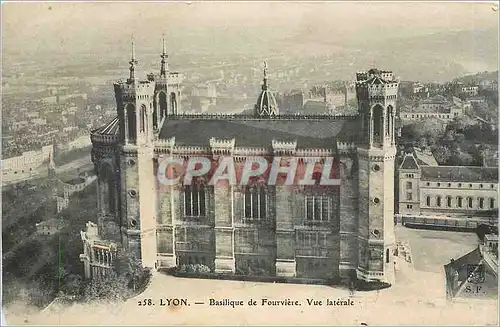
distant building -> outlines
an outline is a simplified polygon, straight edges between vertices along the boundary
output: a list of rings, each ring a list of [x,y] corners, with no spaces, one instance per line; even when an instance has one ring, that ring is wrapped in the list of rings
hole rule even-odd
[[[465,95],[468,97],[473,97],[478,95],[479,87],[480,86],[474,85],[466,85],[462,83],[454,83],[452,86],[453,92],[455,96]]]
[[[463,116],[470,107],[470,102],[460,100],[459,98],[453,97],[451,101],[442,96],[436,96],[430,99],[421,101],[413,108],[404,108],[400,114],[403,123],[409,123],[415,120],[434,117],[434,118],[438,118],[446,122],[450,121],[457,117]]]
[[[479,96],[474,96],[467,99],[471,104],[478,104],[485,103],[487,102],[485,97]]]
[[[415,82],[417,83],[413,83],[412,85],[411,92],[412,90],[412,95],[415,96],[422,98],[428,98],[429,96],[429,88],[421,83],[419,82]]]
[[[55,234],[61,230],[65,225],[65,224],[66,223],[59,219],[52,218],[52,219],[47,220],[36,224],[36,234],[40,236],[51,236]]]
[[[202,112],[209,111],[209,108],[217,104],[217,93],[216,88],[214,84],[207,84],[201,85],[196,86],[192,89],[191,96],[191,107],[197,111]]]
[[[57,204],[57,213],[58,213],[67,208],[69,204],[69,200],[74,193],[82,191],[89,185],[97,178],[94,172],[90,173],[86,172],[75,178],[71,177],[66,179],[60,180],[60,186],[55,195],[55,197]]]
[[[355,86],[345,81],[341,87],[332,87],[325,85],[320,87],[316,86],[309,91],[307,99],[304,102],[304,114],[339,114],[343,113],[346,114],[349,108],[349,104],[351,101],[356,99]]]
[[[462,299],[466,301],[472,299],[498,299],[498,233],[496,234],[486,234],[477,248],[461,257],[457,259],[451,259],[450,263],[444,266],[445,278],[446,295],[448,299],[458,300]]]
[[[4,182],[17,179],[24,177],[29,178],[30,175],[35,173],[42,166],[49,160],[50,156],[54,157],[53,156],[53,145],[42,146],[39,150],[27,151],[23,152],[22,155],[10,158],[2,159],[2,168],[3,180]]]
[[[350,101],[356,98],[355,88],[353,84],[345,83],[342,87],[338,88],[325,88],[325,102],[334,109],[340,107],[347,108],[349,105],[349,101]]]
[[[310,99],[312,100],[307,100],[304,104],[303,114],[306,115],[323,114],[327,114],[331,111],[331,107],[328,106],[328,104],[321,100],[314,100]]]
[[[283,95],[282,108],[284,113],[299,113],[303,112],[305,99],[305,96],[303,91],[299,89],[293,89],[295,90],[291,90]]]
[[[498,200],[498,167],[444,166],[430,166],[413,153],[406,153],[398,170],[398,213],[403,216],[429,219],[425,224],[443,224],[453,227],[462,227],[475,228],[477,224],[497,220]],[[418,224],[424,224],[422,220]]]
[[[57,213],[59,213],[65,209],[69,206],[69,196],[67,192],[63,191],[58,191],[55,196],[57,208]]]

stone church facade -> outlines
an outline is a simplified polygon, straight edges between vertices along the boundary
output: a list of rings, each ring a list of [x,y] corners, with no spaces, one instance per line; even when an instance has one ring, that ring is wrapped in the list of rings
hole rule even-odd
[[[146,81],[136,78],[137,61],[132,50],[129,79],[114,84],[117,107],[117,118],[92,132],[92,158],[98,178],[98,207],[97,232],[91,236],[82,231],[85,253],[82,257],[89,278],[103,257],[107,268],[112,264],[113,252],[117,244],[139,255],[144,266],[158,269],[198,263],[210,267],[215,273],[263,273],[279,276],[323,279],[347,276],[355,271],[359,279],[394,283],[393,249],[395,245],[394,226],[394,201],[395,123],[398,82],[391,72],[374,69],[356,74],[356,89],[359,111],[357,115],[347,116],[320,115],[316,116],[281,115],[268,82],[266,65],[262,87],[253,115],[182,115],[178,106],[182,74],[169,72],[165,48],[161,58],[160,75],[148,74]],[[238,168],[247,157],[260,156],[271,162],[277,158],[284,167],[294,158],[304,170],[311,157],[322,163],[328,158],[334,158],[334,177],[340,180],[340,185],[270,185],[257,178],[247,185],[210,184],[201,176],[189,185],[160,185],[157,176],[162,157],[169,156],[186,159],[201,155],[216,164],[222,156],[231,157]],[[98,251],[93,251],[94,243],[99,245]]]

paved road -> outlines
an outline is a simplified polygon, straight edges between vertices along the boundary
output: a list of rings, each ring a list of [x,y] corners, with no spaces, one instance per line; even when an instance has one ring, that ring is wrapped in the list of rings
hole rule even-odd
[[[56,173],[63,173],[71,170],[80,168],[80,169],[84,168],[88,168],[92,166],[94,164],[92,164],[90,155],[78,159],[58,167],[56,167]]]
[[[72,170],[81,169],[91,168],[93,164],[92,164],[91,160],[90,155],[85,155],[87,156],[72,161],[59,167],[56,167],[56,173],[64,173],[68,172]],[[2,185],[8,185],[18,183],[25,181],[47,177],[47,170],[42,167],[36,173],[20,175],[18,178],[12,179],[8,179],[4,178],[2,181]]]

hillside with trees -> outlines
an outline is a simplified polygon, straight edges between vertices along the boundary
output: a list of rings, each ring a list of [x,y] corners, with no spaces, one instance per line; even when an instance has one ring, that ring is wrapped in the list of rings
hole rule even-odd
[[[48,210],[46,206],[42,206],[35,212],[36,220],[19,218],[27,223],[23,226],[16,226],[18,230],[25,230],[25,236],[8,251],[4,251],[2,259],[3,269],[3,301],[7,304],[15,300],[20,300],[35,306],[44,307],[56,297],[72,299],[91,300],[101,297],[114,298],[122,298],[132,294],[147,282],[150,273],[142,268],[139,261],[133,256],[125,252],[119,252],[117,260],[118,266],[116,273],[110,275],[104,280],[94,280],[84,281],[83,265],[79,258],[83,250],[80,232],[85,229],[85,224],[89,221],[96,221],[98,214],[96,204],[96,198],[95,185],[91,184],[84,191],[74,194],[70,201],[68,208],[56,215],[55,208]],[[65,227],[52,237],[41,237],[36,235],[33,223],[56,217],[64,222]]]
[[[483,162],[484,150],[490,145],[496,145],[498,138],[498,130],[493,130],[490,125],[484,124],[480,124],[476,121],[466,116],[455,119],[446,126],[437,118],[433,118],[421,119],[402,128],[402,132],[400,143],[418,147],[423,149],[431,150],[437,162],[441,165],[466,165],[481,166]]]

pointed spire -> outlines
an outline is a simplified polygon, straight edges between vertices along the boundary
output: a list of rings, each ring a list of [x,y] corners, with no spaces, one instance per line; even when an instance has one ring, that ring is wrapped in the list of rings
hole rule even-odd
[[[131,40],[131,61],[129,62],[130,66],[130,74],[129,81],[131,81],[135,80],[135,65],[139,63],[138,62],[135,57],[135,48],[134,35],[132,35]]]
[[[163,34],[162,37],[162,50],[163,50],[162,54],[165,55],[166,55],[166,49],[165,38],[165,34]]]
[[[131,41],[132,51],[131,60],[134,61],[136,60],[135,55],[135,47],[134,36],[132,33]]]
[[[168,56],[166,52],[166,48],[165,37],[163,33],[162,40],[162,49],[161,62],[160,73],[160,77],[166,77],[168,70],[168,61],[167,63]]]
[[[267,90],[268,86],[268,81],[267,72],[268,66],[267,68],[267,63],[268,62],[264,61],[263,72],[263,81],[262,90]]]

